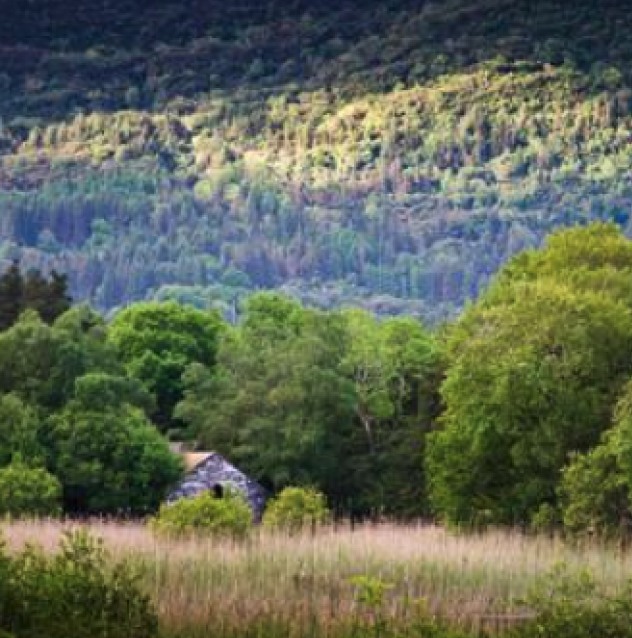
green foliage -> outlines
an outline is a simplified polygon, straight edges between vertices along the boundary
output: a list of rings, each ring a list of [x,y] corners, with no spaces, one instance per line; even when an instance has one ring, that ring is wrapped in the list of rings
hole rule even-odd
[[[176,482],[182,471],[181,461],[170,452],[167,442],[156,430],[141,411],[127,404],[99,409],[99,405],[86,405],[74,399],[63,411],[49,418],[50,466],[63,485],[64,510],[71,512],[98,514],[125,514],[151,511],[158,507],[168,488]]]
[[[60,513],[61,496],[62,488],[60,482],[44,469],[30,467],[19,461],[15,461],[0,470],[0,516],[7,515],[14,517],[31,517],[52,516]]]
[[[0,331],[5,330],[14,324],[21,313],[28,309],[35,310],[45,322],[51,324],[59,316],[70,308],[71,300],[67,291],[67,277],[59,274],[53,270],[48,280],[37,270],[31,270],[25,275],[21,272],[19,262],[14,261],[8,269],[0,277]]]
[[[347,458],[348,470],[357,474],[358,493],[353,497],[360,502],[362,509],[405,517],[413,517],[426,512],[426,484],[422,463],[426,435],[433,420],[439,413],[438,387],[440,382],[442,363],[438,344],[433,336],[417,321],[411,318],[397,318],[380,321],[363,311],[346,311],[345,315],[349,334],[349,344],[342,366],[345,375],[354,382],[356,397],[356,439],[363,444],[356,458]]]
[[[403,627],[398,626],[389,615],[386,609],[389,591],[395,588],[395,584],[386,582],[381,578],[365,575],[359,575],[349,579],[355,590],[355,601],[357,605],[356,617],[354,619],[352,636],[373,636],[377,638],[387,638],[399,636],[422,636],[426,638],[464,638],[471,635],[454,628],[434,617],[429,611],[425,599],[411,600],[406,596],[401,602],[406,619]]]
[[[140,513],[156,508],[170,485],[176,481],[181,471],[180,463],[168,450],[167,443],[143,413],[153,409],[153,399],[139,380],[127,376],[114,347],[107,339],[107,326],[101,317],[86,307],[79,306],[68,310],[49,326],[32,310],[25,312],[14,325],[0,334],[0,468],[16,458],[22,459],[31,467],[45,466],[62,483],[64,510],[75,513]],[[20,507],[17,492],[15,507]]]
[[[244,538],[248,533],[252,525],[252,512],[249,506],[241,494],[229,490],[220,498],[215,497],[209,490],[193,497],[179,500],[174,503],[163,504],[155,518],[151,519],[151,526],[157,533],[174,537],[197,535],[226,536],[236,538]]]
[[[79,307],[70,310],[56,320],[53,326],[48,326],[32,311],[26,311],[11,328],[0,334],[0,393],[14,393],[26,404],[49,413],[60,408],[74,396],[76,378],[89,372],[100,371],[111,373],[122,373],[121,365],[117,362],[113,349],[105,342],[104,320],[85,308]]]
[[[484,288],[490,274],[520,249],[537,245],[552,228],[606,218],[629,227],[632,108],[632,52],[626,39],[632,21],[624,3],[608,2],[597,13],[589,0],[574,3],[572,29],[564,2],[516,2],[461,0],[431,4],[397,0],[368,13],[360,0],[285,3],[280,0],[201,8],[190,13],[176,0],[160,0],[155,12],[147,13],[139,0],[119,4],[106,15],[91,18],[88,0],[80,0],[71,14],[39,15],[36,3],[5,12],[1,29],[9,61],[0,77],[3,235],[0,253],[7,262],[17,256],[30,265],[62,268],[70,274],[73,292],[102,308],[118,308],[134,299],[155,297],[171,284],[205,292],[199,302],[206,307],[214,297],[229,298],[230,313],[245,291],[279,286],[322,307],[353,303],[385,314],[411,312],[439,322]],[[295,60],[292,37],[301,43],[302,59]],[[50,34],[46,47],[40,46],[43,32]],[[28,52],[39,50],[36,66]]]
[[[50,556],[34,548],[28,548],[15,556],[7,554],[3,546],[0,555],[0,632],[5,631],[16,638],[31,638],[35,636],[46,636],[50,638],[91,638],[95,636],[106,638],[153,638],[157,631],[157,619],[148,597],[141,590],[138,576],[128,563],[112,563],[100,543],[81,532],[66,534],[56,555]]]
[[[563,520],[565,528],[573,534],[583,534],[588,533],[607,536],[615,535],[628,536],[632,533],[632,384],[628,383],[616,407],[613,426],[603,434],[601,443],[586,453],[574,456],[564,472],[559,490],[563,509]]]
[[[202,311],[172,302],[136,304],[120,312],[113,321],[108,333],[109,342],[114,346],[130,375],[140,380],[156,400],[156,408],[152,414],[154,420],[164,431],[173,424],[173,408],[182,397],[182,375],[189,364],[197,363],[210,367],[214,365],[221,322],[216,314]]]
[[[263,523],[266,527],[296,531],[306,528],[318,526],[326,522],[329,515],[325,495],[312,488],[288,487],[281,491],[278,495],[267,504],[263,519]]]
[[[598,587],[592,575],[587,571],[580,575],[570,575],[562,565],[555,569],[543,579],[539,587],[532,591],[526,602],[536,615],[534,619],[523,624],[509,634],[518,638],[593,638],[597,636],[608,638],[627,638],[632,636],[632,606],[629,587],[622,592],[615,594],[604,593],[603,589]]]
[[[446,404],[441,429],[431,435],[426,459],[434,510],[449,521],[470,523],[485,522],[507,523],[528,522],[544,503],[555,504],[559,475],[572,451],[587,451],[597,443],[608,422],[620,389],[631,371],[632,327],[630,285],[632,274],[632,244],[607,225],[567,231],[553,237],[543,252],[520,255],[502,272],[488,294],[466,311],[448,335],[448,372],[441,391]]]
[[[272,295],[260,294],[247,303],[254,311],[246,316],[243,327],[227,333],[220,344],[216,374],[200,366],[192,366],[184,377],[188,391],[176,414],[192,426],[195,436],[210,448],[218,450],[247,471],[279,489],[289,484],[313,483],[334,490],[343,486],[337,465],[340,441],[353,415],[353,387],[338,371],[346,338],[342,317],[302,309],[300,304]]]
[[[371,609],[378,609],[384,604],[386,595],[389,590],[393,589],[394,585],[383,581],[374,577],[363,575],[351,578],[351,584],[356,588],[356,593],[355,597],[357,602]]]
[[[7,394],[0,397],[0,467],[7,466],[15,456],[27,459],[32,466],[43,459],[43,450],[39,439],[40,429],[40,424],[38,416],[33,408],[24,404],[16,394]]]
[[[364,312],[320,312],[307,309],[297,302],[272,293],[260,293],[247,301],[243,323],[222,335],[215,372],[194,364],[185,373],[185,397],[175,413],[191,427],[192,435],[210,449],[218,450],[254,477],[278,491],[289,485],[313,485],[324,492],[334,508],[360,513],[387,512],[405,516],[419,515],[425,507],[425,485],[421,460],[425,435],[438,409],[437,390],[441,361],[434,341],[416,320],[399,318],[381,323]]]

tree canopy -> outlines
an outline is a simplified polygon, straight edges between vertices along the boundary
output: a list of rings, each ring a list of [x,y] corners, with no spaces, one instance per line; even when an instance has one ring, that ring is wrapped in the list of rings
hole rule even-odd
[[[215,371],[195,364],[185,374],[185,395],[176,412],[190,427],[192,435],[208,447],[222,452],[254,476],[276,490],[289,485],[318,485],[338,510],[365,512],[385,511],[411,516],[423,512],[425,500],[422,460],[423,439],[436,412],[436,384],[439,368],[438,350],[432,338],[416,320],[398,319],[381,323],[364,312],[326,313],[303,308],[299,303],[269,292],[254,296],[246,305],[244,322],[222,334]]]
[[[31,270],[24,274],[21,269],[19,262],[14,261],[11,265],[0,277],[0,330],[6,329],[13,325],[21,313],[28,309],[35,310],[45,322],[51,324],[59,316],[71,307],[72,300],[68,293],[68,286],[67,277],[52,270],[49,280],[43,276],[39,270]]]
[[[152,419],[164,432],[173,426],[173,409],[183,396],[182,376],[187,366],[195,362],[211,368],[214,364],[222,322],[217,314],[199,310],[172,302],[159,303],[141,303],[133,305],[117,314],[108,331],[108,338],[131,376],[139,380],[154,397],[156,407],[151,413]]]
[[[140,513],[154,509],[181,472],[180,462],[169,450],[167,442],[145,415],[153,410],[153,398],[140,381],[128,375],[115,347],[106,339],[109,327],[99,315],[84,306],[76,306],[60,315],[50,326],[32,309],[27,310],[7,329],[0,333],[0,471],[7,467],[2,488],[15,494],[15,507],[26,512],[39,513],[38,500],[61,503],[65,511],[71,513]],[[30,501],[26,484],[32,477],[34,491]],[[37,481],[41,481],[42,493],[36,491]]]
[[[632,371],[632,298],[629,291],[632,278],[632,244],[610,225],[598,225],[563,232],[552,237],[543,250],[521,254],[502,271],[488,292],[465,312],[449,332],[447,341],[448,369],[441,391],[446,407],[440,427],[429,439],[427,467],[434,510],[441,516],[452,522],[493,522],[514,524],[531,520],[542,506],[557,505],[556,490],[560,474],[572,453],[587,451],[597,444],[608,425],[618,395]]]

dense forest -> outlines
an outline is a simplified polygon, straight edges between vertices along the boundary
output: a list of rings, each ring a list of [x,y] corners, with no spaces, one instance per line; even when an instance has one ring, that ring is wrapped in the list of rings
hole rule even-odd
[[[69,308],[63,277],[21,273],[17,263],[0,280],[0,315],[8,318],[14,306],[22,310],[0,333],[0,513],[64,511],[71,514],[144,514],[155,509],[182,472],[180,460],[169,449],[167,440],[187,441],[195,448],[219,451],[275,494],[292,485],[321,489],[336,516],[430,518],[468,527],[495,524],[628,536],[632,528],[632,244],[614,224],[599,223],[552,234],[542,249],[522,252],[501,269],[487,290],[455,320],[432,332],[413,317],[378,318],[364,310],[318,310],[275,292],[258,292],[245,301],[238,324],[232,325],[216,310],[202,310],[172,301],[134,303],[107,322],[84,304]],[[15,304],[15,280],[24,293]],[[43,299],[50,313],[39,315]]]
[[[68,274],[72,295],[106,312],[132,301],[174,299],[220,310],[232,320],[242,298],[255,290],[276,288],[320,309],[353,303],[381,314],[413,313],[435,323],[454,315],[467,299],[474,298],[511,254],[539,244],[554,227],[609,219],[630,230],[632,131],[632,50],[629,39],[632,17],[625,3],[603,0],[597,11],[590,0],[447,0],[440,2],[386,0],[368,10],[360,0],[332,2],[282,1],[190,2],[122,0],[94,3],[37,0],[5,7],[0,31],[0,258],[6,266],[18,257],[26,267]]]

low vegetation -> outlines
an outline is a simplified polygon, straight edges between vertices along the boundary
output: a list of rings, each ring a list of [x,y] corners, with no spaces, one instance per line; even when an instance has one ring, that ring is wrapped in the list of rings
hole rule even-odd
[[[150,522],[151,529],[161,535],[172,537],[201,536],[224,536],[236,539],[245,538],[248,534],[252,526],[252,512],[249,506],[241,494],[228,490],[220,499],[211,492],[203,492],[194,497],[182,499],[174,503],[163,504],[157,514]]]
[[[21,517],[39,517],[54,516],[61,513],[61,496],[62,490],[60,481],[42,468],[32,468],[19,461],[14,461],[9,465],[0,469],[0,516]]]
[[[579,638],[599,636],[628,637],[630,621],[628,580],[632,567],[632,556],[628,550],[589,541],[578,547],[551,536],[528,536],[512,531],[491,531],[481,534],[461,535],[431,526],[366,525],[350,529],[349,524],[290,534],[257,529],[247,542],[217,537],[194,537],[183,540],[157,537],[143,525],[131,523],[92,523],[87,526],[91,534],[102,538],[112,561],[131,561],[140,569],[142,590],[150,595],[165,636],[187,638],[211,635],[223,638],[254,636],[281,638],[310,635],[319,638],[351,638],[355,636],[391,636],[478,637],[487,632],[521,638]],[[29,542],[42,543],[46,552],[55,552],[65,526],[55,522],[16,522],[3,526],[8,544],[13,554]],[[146,634],[107,634],[111,636]]]
[[[50,638],[86,638],[97,635],[106,638],[153,638],[157,635],[158,623],[151,601],[141,588],[138,576],[128,561],[110,561],[101,543],[80,531],[63,535],[58,550],[52,554],[47,554],[33,546],[26,546],[17,553],[8,553],[4,545],[0,546],[0,635],[4,638],[28,638],[45,635]]]
[[[275,498],[268,502],[263,519],[263,525],[268,528],[285,530],[289,532],[297,532],[307,528],[313,529],[326,522],[330,514],[327,505],[325,496],[316,490],[308,488],[286,487]]]

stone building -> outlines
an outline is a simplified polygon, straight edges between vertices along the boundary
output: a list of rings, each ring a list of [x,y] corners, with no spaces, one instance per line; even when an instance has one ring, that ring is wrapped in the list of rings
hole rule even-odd
[[[253,512],[253,519],[257,522],[261,521],[267,498],[267,491],[259,484],[240,471],[219,454],[214,452],[180,452],[185,462],[186,474],[176,487],[168,494],[166,502],[170,503],[185,498],[191,497],[205,491],[213,491],[218,497],[222,497],[226,488],[236,489],[244,495]]]

